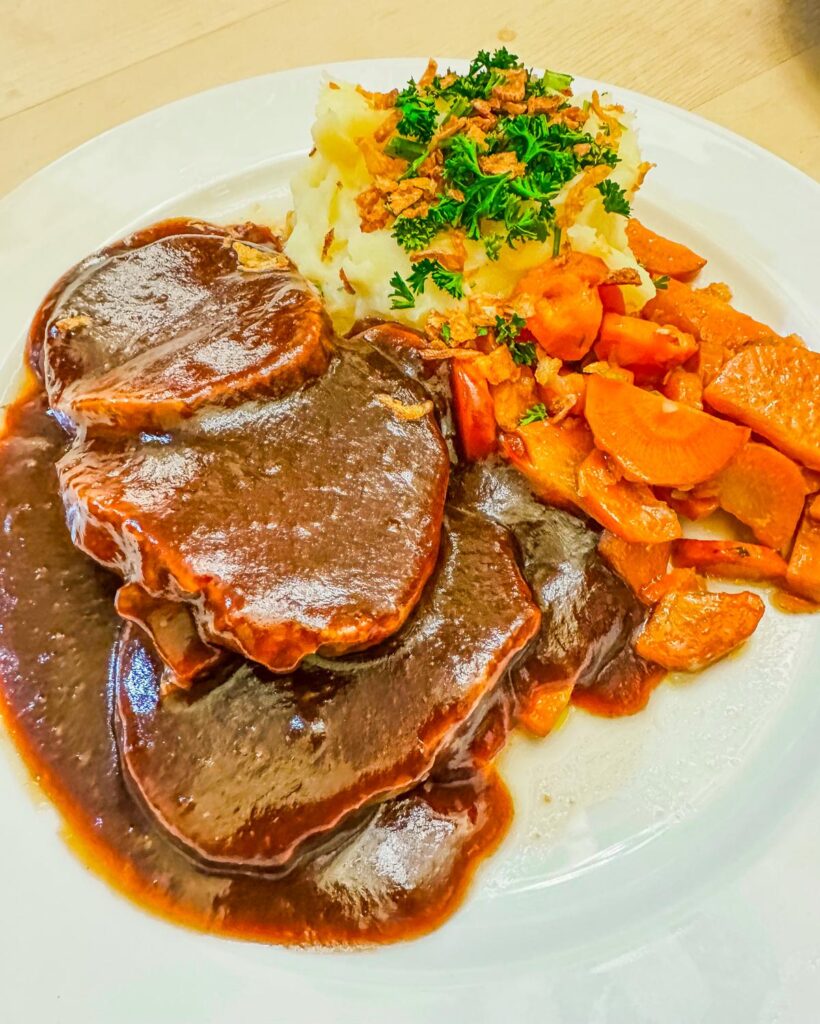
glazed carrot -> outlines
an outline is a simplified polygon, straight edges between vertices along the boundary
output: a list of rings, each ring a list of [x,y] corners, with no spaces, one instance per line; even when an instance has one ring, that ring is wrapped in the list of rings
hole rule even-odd
[[[803,518],[794,543],[787,569],[786,578],[788,586],[799,595],[812,601],[820,603],[820,525],[806,513]]]
[[[684,245],[670,240],[650,230],[635,218],[630,218],[627,225],[627,236],[630,247],[637,261],[652,275],[665,276],[684,281],[689,280],[703,268],[707,261]]]
[[[712,408],[750,427],[787,455],[812,469],[820,469],[820,354],[792,344],[756,344],[749,346],[732,358],[704,391],[704,400]]]
[[[598,357],[620,366],[650,368],[667,368],[684,363],[697,351],[697,345],[692,335],[683,332],[672,326],[660,326],[650,321],[609,312],[604,314],[598,340],[595,344],[595,352]]]
[[[668,572],[645,584],[638,595],[643,604],[655,605],[668,594],[676,591],[685,592],[699,592],[707,590],[704,582],[694,569],[675,567]]]
[[[598,291],[604,311],[614,312],[622,315],[626,313],[626,307],[623,293],[620,286],[616,284],[605,284],[599,286]]]
[[[661,389],[663,394],[668,398],[674,401],[682,402],[695,408],[702,409],[703,384],[698,374],[678,366],[671,370],[664,382]]]
[[[817,522],[820,522],[820,495],[816,495],[808,502],[806,511],[809,518]]]
[[[519,426],[517,432],[501,434],[501,451],[527,478],[536,494],[548,502],[564,506],[578,506],[577,475],[578,468],[593,448],[592,436],[584,420],[577,417],[569,417],[557,425],[542,421]]]
[[[626,541],[641,544],[658,544],[681,536],[680,524],[677,516],[669,506],[657,499],[647,485],[627,481],[604,453],[595,448],[578,468],[578,492],[583,509],[601,524]]]
[[[490,454],[496,448],[496,427],[493,402],[486,379],[465,362],[454,360],[451,364],[451,383],[455,414],[461,447],[465,458],[471,461],[480,459]]]
[[[625,383],[594,375],[588,378],[585,412],[597,446],[614,457],[628,479],[660,486],[686,488],[708,479],[722,469],[748,439],[749,431],[683,404]]]
[[[770,547],[725,540],[698,540],[687,539],[675,541],[672,556],[673,564],[678,567],[691,567],[708,576],[730,579],[781,580],[786,576],[787,565],[784,559]]]
[[[811,613],[820,611],[820,603],[815,602],[784,590],[776,590],[771,597],[771,601],[772,605],[782,612],[789,614],[796,614]]]
[[[771,328],[738,311],[711,290],[695,290],[671,278],[666,289],[658,291],[656,297],[646,304],[642,312],[646,318],[660,324],[669,324],[693,335],[699,346],[697,370],[707,384],[720,370],[726,360],[749,342],[778,337]]]
[[[517,428],[522,416],[539,400],[536,391],[535,381],[531,375],[523,375],[516,380],[508,380],[490,388],[493,404],[495,420],[501,429],[507,431],[513,431]]]
[[[770,446],[755,442],[748,442],[718,475],[714,482],[720,507],[750,527],[756,538],[766,545],[783,551],[787,550],[795,531],[802,511],[806,487],[800,468],[791,460]]]
[[[549,412],[551,422],[557,422],[569,415],[579,415],[583,413],[586,388],[586,378],[581,373],[557,373],[549,379],[546,383],[538,385],[538,393]]]
[[[747,639],[755,630],[764,612],[764,604],[758,595],[749,592],[733,593],[674,590],[664,596],[657,605],[636,642],[635,649],[641,656],[671,670],[696,671],[724,657]]]
[[[711,485],[707,483],[703,488],[696,487],[688,491],[673,489],[668,492],[662,488],[660,495],[678,514],[692,521],[696,521],[707,517],[715,512],[719,506],[717,495],[709,489]]]
[[[547,686],[536,690],[518,710],[517,721],[534,736],[545,737],[563,722],[569,705],[573,690],[573,685],[556,687]]]
[[[643,588],[666,573],[672,546],[670,542],[654,544],[635,543],[625,540],[609,530],[605,530],[599,540],[598,551],[608,564],[627,584],[639,597]]]
[[[534,314],[527,319],[527,327],[543,349],[550,355],[569,361],[581,359],[589,350],[597,335],[604,309],[597,288],[607,278],[608,270],[602,260],[579,253],[573,253],[568,256],[554,260],[533,269],[523,276],[517,285],[516,294],[530,296],[534,301]]]

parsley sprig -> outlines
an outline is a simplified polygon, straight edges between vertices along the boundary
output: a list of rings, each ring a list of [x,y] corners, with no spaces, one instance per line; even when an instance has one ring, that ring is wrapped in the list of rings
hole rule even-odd
[[[548,412],[544,403],[535,403],[520,417],[519,424],[523,426],[532,423],[546,420],[548,417]]]
[[[458,299],[463,298],[463,275],[459,272],[450,270],[442,265],[437,259],[425,258],[415,264],[406,280],[396,271],[389,282],[393,289],[390,295],[392,309],[406,309],[414,307],[416,296],[424,292],[428,278],[440,289]]]
[[[596,186],[603,198],[603,202],[604,208],[607,213],[614,213],[629,217],[631,212],[631,207],[623,188],[614,181],[610,179],[605,179]]]
[[[536,361],[536,351],[534,342],[516,340],[526,325],[526,320],[514,312],[508,320],[497,315],[494,326],[497,343],[506,345],[509,349],[514,362],[518,365],[532,366]]]

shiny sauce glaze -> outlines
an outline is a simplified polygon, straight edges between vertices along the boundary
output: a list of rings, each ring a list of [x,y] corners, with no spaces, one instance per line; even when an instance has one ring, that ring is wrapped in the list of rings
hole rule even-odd
[[[587,523],[535,501],[520,475],[497,461],[452,469],[447,520],[435,569],[403,629],[371,649],[337,658],[344,644],[281,678],[193,638],[189,606],[148,597],[136,582],[117,589],[120,580],[73,545],[65,518],[73,500],[56,468],[74,445],[121,446],[115,435],[73,439],[58,423],[40,382],[33,382],[8,412],[0,452],[0,699],[12,735],[36,778],[58,806],[81,853],[112,885],[151,911],[194,928],[254,940],[289,944],[364,945],[411,938],[437,928],[458,905],[479,862],[500,844],[513,815],[510,799],[492,764],[511,731],[551,690],[572,689],[575,702],[598,714],[617,715],[639,711],[663,673],[634,654],[631,641],[645,611],[597,556],[597,535]],[[429,394],[454,459],[446,371],[426,369],[414,351],[413,333],[371,324],[358,341],[373,354],[354,355],[347,366],[382,367],[381,357],[402,368],[401,382],[384,366],[378,388],[409,401]],[[29,340],[30,363],[43,378],[43,340],[68,281],[88,278],[103,259],[172,236],[218,233],[214,226],[179,220],[154,226],[85,261],[51,291],[34,321]],[[243,803],[242,787],[216,784],[239,756],[238,776],[264,762],[272,780],[257,779],[274,812],[267,824],[277,847],[257,860],[260,792]],[[167,664],[208,668],[211,677],[187,692],[163,690],[164,670],[148,635],[154,636]],[[231,237],[274,248],[265,230],[249,226]],[[209,706],[217,712],[216,763],[208,756]],[[394,438],[426,428],[418,421],[390,427]],[[332,368],[310,388],[319,393],[334,380]],[[441,509],[445,487],[434,482],[428,490]],[[196,416],[179,428],[181,438],[197,428]],[[358,721],[366,723],[370,736],[356,736]],[[360,759],[360,777],[343,775]],[[187,736],[185,752],[173,746],[183,732]]]
[[[333,848],[315,853],[284,876],[216,873],[196,863],[164,836],[130,795],[121,775],[113,727],[109,663],[121,623],[114,610],[115,579],[72,546],[65,523],[54,466],[65,446],[64,434],[46,413],[43,396],[36,391],[10,409],[0,455],[0,617],[0,680],[6,722],[31,771],[64,815],[74,841],[88,862],[118,889],[155,913],[195,928],[248,939],[295,944],[363,944],[409,938],[436,928],[457,906],[480,859],[498,846],[513,812],[507,791],[491,768],[444,774],[444,782],[430,781],[376,807],[347,834],[336,836]]]

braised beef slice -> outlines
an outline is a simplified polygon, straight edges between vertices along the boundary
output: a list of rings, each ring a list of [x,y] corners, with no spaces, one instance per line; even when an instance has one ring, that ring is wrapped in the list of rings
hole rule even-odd
[[[656,668],[631,652],[632,640],[646,613],[629,588],[598,556],[597,545],[599,533],[585,520],[539,502],[522,475],[508,465],[493,459],[467,466],[453,481],[453,498],[469,504],[510,529],[518,543],[523,573],[543,614],[539,634],[527,654],[513,670],[512,681],[520,702],[546,690],[575,685],[575,701],[599,713],[620,714],[638,710],[659,678]]]
[[[138,584],[129,582],[118,589],[115,601],[116,612],[123,618],[136,623],[151,636],[159,654],[168,670],[165,674],[167,685],[188,688],[198,676],[213,668],[224,660],[227,652],[208,643],[199,635],[193,610],[190,605],[165,598],[153,597]]]
[[[123,247],[82,262],[50,302],[44,345],[44,377],[51,405],[66,425],[102,424],[134,429],[163,426],[211,401],[270,392],[281,393],[324,371],[329,361],[331,329],[318,295],[274,246],[216,233],[163,234],[140,245]]]
[[[277,671],[287,671],[318,648],[330,654],[376,643],[398,629],[407,618],[435,564],[449,470],[445,445],[432,414],[405,420],[388,402],[417,406],[425,400],[424,390],[373,349],[343,350],[322,378],[280,399],[230,408],[210,407],[171,433],[130,436],[104,434],[78,439],[57,466],[74,543],[152,595],[187,601],[194,606],[205,636]]]
[[[512,816],[509,796],[495,774],[482,774],[458,785],[421,784],[407,793],[376,805],[358,833],[338,836],[339,846],[313,855],[281,878],[267,873],[223,873],[201,865],[177,848],[134,801],[123,784],[111,726],[108,668],[119,625],[113,603],[115,579],[70,544],[53,468],[66,440],[38,397],[12,408],[8,436],[0,442],[0,520],[8,527],[0,532],[0,696],[0,704],[14,740],[60,810],[73,847],[90,865],[104,864],[106,880],[141,905],[172,921],[212,933],[257,941],[356,945],[407,939],[440,925],[458,905],[479,861],[496,847]]]
[[[484,518],[451,508],[446,518],[439,564],[415,612],[402,631],[374,649],[339,660],[309,659],[291,676],[273,676],[246,661],[225,680],[199,684],[189,692],[177,691],[159,699],[161,665],[140,631],[125,627],[114,666],[117,728],[123,766],[146,805],[175,838],[206,861],[265,868],[285,864],[304,840],[334,828],[345,816],[371,802],[405,790],[428,773],[441,750],[491,689],[537,629],[540,615],[518,570],[508,532]]]

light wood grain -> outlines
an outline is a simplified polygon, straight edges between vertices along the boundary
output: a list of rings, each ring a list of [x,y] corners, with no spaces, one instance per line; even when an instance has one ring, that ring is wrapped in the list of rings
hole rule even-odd
[[[478,48],[506,44],[530,63],[609,80],[694,110],[746,135],[820,179],[820,0],[527,0],[502,5],[488,0],[381,0],[244,0],[231,4],[199,0],[0,0],[0,194],[67,150],[122,121],[184,95],[239,78],[293,66],[376,56],[420,56],[433,52],[469,57]]]

